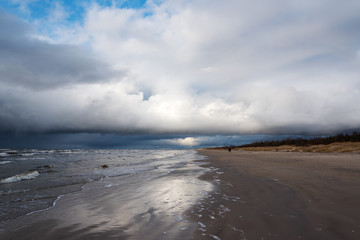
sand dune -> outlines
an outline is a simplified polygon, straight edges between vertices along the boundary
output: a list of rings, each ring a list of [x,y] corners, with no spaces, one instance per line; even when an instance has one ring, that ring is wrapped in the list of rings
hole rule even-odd
[[[256,151],[273,151],[294,152],[347,152],[351,152],[360,153],[360,142],[336,142],[331,144],[325,145],[318,145],[300,146],[290,145],[274,146],[260,147],[256,147],[234,148],[235,150]]]

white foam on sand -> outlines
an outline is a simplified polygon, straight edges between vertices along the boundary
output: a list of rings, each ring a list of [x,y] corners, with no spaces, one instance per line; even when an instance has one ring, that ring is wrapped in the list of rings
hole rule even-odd
[[[215,239],[217,240],[221,240],[218,236],[210,234],[209,236],[210,236]]]
[[[2,184],[7,183],[11,183],[23,180],[27,180],[35,178],[39,176],[39,175],[38,171],[31,171],[33,172],[19,174],[17,175],[0,180],[1,185]]]
[[[46,211],[51,209],[56,206],[57,201],[64,196],[66,195],[59,195],[53,203],[52,206],[51,206],[47,208],[34,211],[31,212],[26,214],[26,216],[31,215],[35,213]]]
[[[198,222],[198,224],[199,224],[201,228],[206,228],[206,225],[201,222]]]

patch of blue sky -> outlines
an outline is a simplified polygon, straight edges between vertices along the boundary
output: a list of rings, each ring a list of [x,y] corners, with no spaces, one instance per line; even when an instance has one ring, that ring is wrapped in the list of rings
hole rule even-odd
[[[11,1],[4,0],[0,0],[0,10],[1,10],[19,17],[27,19],[27,18],[24,13],[24,11],[22,11],[19,4],[16,4]]]
[[[109,7],[122,8],[140,9],[145,8],[146,2],[146,0],[97,0],[95,1],[99,6],[104,7]],[[148,17],[153,15],[154,14],[150,11],[144,11],[143,13],[143,17]],[[160,1],[158,1],[158,4],[160,4]]]
[[[14,1],[8,0],[10,1],[0,1],[0,6],[6,11],[30,22],[35,21],[39,19],[49,18],[57,4],[59,6],[66,12],[68,17],[63,20],[70,20],[75,21],[79,20],[83,17],[84,9],[84,5],[78,3],[83,2],[88,2],[86,1],[76,1],[64,0],[60,1],[44,0],[35,0],[20,2],[22,1]]]
[[[88,7],[95,3],[101,7],[129,8],[139,9],[144,7],[146,0],[31,0],[27,1],[7,0],[0,0],[0,7],[6,11],[30,22],[37,21],[35,20],[50,18],[53,11],[58,5],[67,14],[64,20],[70,23],[79,22],[81,23],[84,18],[86,11]]]
[[[105,6],[123,8],[129,8],[138,9],[144,7],[146,0],[97,0],[96,2],[101,6]]]

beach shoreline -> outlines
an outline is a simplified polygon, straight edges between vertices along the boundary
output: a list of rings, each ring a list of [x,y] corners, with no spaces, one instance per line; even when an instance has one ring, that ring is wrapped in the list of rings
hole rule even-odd
[[[237,150],[230,152],[222,150],[199,150],[198,153],[208,157],[206,167],[212,169],[199,178],[208,181],[215,185],[215,189],[201,204],[202,208],[192,209],[195,221],[199,225],[194,235],[194,239],[202,239],[206,236],[210,236],[216,239],[352,239],[360,239],[360,167],[360,155],[356,153],[324,153],[249,151]]]
[[[201,163],[193,162],[204,158],[192,150],[86,150],[66,153],[51,153],[35,152],[34,157],[28,156],[25,161],[21,158],[24,152],[18,152],[16,157],[12,157],[12,163],[23,164],[20,168],[14,170],[22,172],[29,168],[51,164],[56,171],[50,172],[40,171],[40,176],[33,178],[0,185],[0,211],[3,215],[0,221],[0,239],[4,240],[53,239],[74,239],[78,240],[99,239],[191,239],[198,223],[190,221],[190,216],[184,213],[207,193],[212,191],[212,185],[208,182],[199,180],[199,176],[205,172],[207,168],[201,168]],[[68,188],[69,192],[60,191],[58,185],[53,184],[59,182],[71,187],[75,181],[76,186],[82,183],[83,178],[87,180],[78,188]],[[32,190],[24,191],[13,191],[31,186]],[[46,202],[33,208],[34,203],[41,203],[45,198]],[[11,168],[11,162],[4,166]],[[103,168],[104,163],[109,167]]]
[[[307,153],[247,151],[205,150],[168,153],[172,156],[149,161],[137,160],[146,155],[142,152],[127,152],[110,150],[98,153],[71,153],[72,159],[89,159],[80,166],[87,166],[84,173],[101,171],[106,177],[87,182],[79,191],[63,194],[57,200],[53,207],[14,219],[9,222],[0,223],[0,239],[170,239],[213,239],[217,240],[238,239],[360,239],[360,210],[358,209],[360,196],[360,154],[350,153]],[[116,165],[126,157],[132,161],[131,169],[139,171],[133,174],[113,175],[128,169],[126,165]],[[50,177],[57,172],[45,173],[34,179],[15,182],[21,185],[37,181],[44,177]],[[58,171],[69,168],[59,166],[63,155],[59,155],[53,163]],[[102,169],[103,162],[108,164],[110,168]],[[154,156],[163,156],[164,152],[156,152]],[[3,195],[10,198],[18,195]],[[134,165],[135,161],[140,161],[140,165]],[[111,162],[109,155],[113,157]]]
[[[324,153],[360,153],[360,142],[334,142],[329,144],[320,144],[298,145],[291,145],[267,146],[237,146],[229,147],[233,150],[246,151],[255,151],[288,152],[301,152]],[[208,148],[212,150],[228,149],[228,147],[213,147],[215,148]]]

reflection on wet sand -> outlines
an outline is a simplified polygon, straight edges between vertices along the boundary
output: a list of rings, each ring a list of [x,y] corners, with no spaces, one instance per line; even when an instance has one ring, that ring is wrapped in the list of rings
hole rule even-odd
[[[101,180],[89,183],[84,186],[83,191],[66,195],[59,199],[55,207],[49,210],[23,217],[11,224],[5,226],[6,237],[17,239],[28,239],[30,233],[33,239],[91,239],[95,238],[110,239],[189,239],[198,224],[190,221],[190,217],[184,212],[197,202],[197,200],[205,196],[213,188],[210,183],[200,180],[196,177],[205,169],[193,164],[183,166],[175,171],[158,176],[141,176],[135,175]]]

